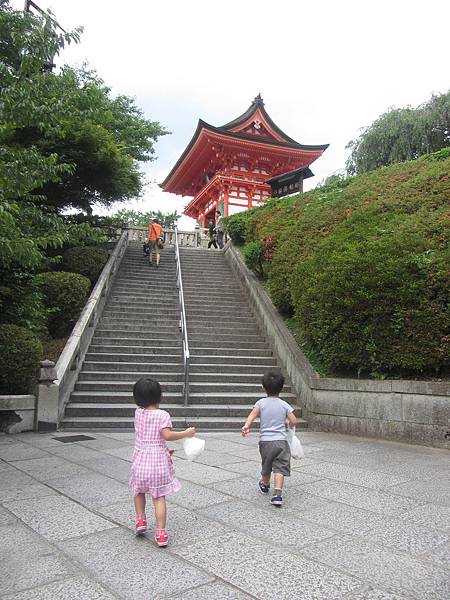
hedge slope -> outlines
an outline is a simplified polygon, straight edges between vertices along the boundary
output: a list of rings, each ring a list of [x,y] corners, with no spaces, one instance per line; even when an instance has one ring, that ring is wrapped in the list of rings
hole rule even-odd
[[[265,206],[228,218],[228,230],[237,242],[243,239],[246,244],[257,241],[262,244],[267,263],[264,269],[268,274],[268,288],[273,301],[280,311],[292,315],[299,335],[326,367],[333,371],[346,370],[377,374],[384,373],[409,375],[438,372],[450,364],[450,326],[448,285],[450,258],[449,243],[450,147],[416,160],[397,164],[325,186],[298,196],[269,201]]]

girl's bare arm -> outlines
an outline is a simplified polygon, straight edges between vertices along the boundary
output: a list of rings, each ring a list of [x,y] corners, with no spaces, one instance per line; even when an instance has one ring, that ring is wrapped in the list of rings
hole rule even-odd
[[[168,428],[163,428],[161,431],[161,436],[167,441],[174,441],[195,436],[196,430],[193,426],[183,431],[179,432],[175,432]]]

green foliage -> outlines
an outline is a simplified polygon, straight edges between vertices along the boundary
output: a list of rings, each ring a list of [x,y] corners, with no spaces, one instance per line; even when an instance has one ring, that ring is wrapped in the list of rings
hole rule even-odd
[[[130,227],[147,227],[150,221],[157,219],[161,223],[164,228],[173,229],[176,225],[178,220],[181,216],[176,211],[172,213],[164,213],[160,211],[153,211],[143,212],[125,209],[121,209],[110,216],[119,228],[127,225]]]
[[[24,327],[37,334],[45,333],[48,314],[42,300],[42,295],[33,284],[33,275],[29,272],[17,270],[0,271],[0,324],[8,324],[12,323]]]
[[[250,242],[243,247],[242,251],[247,267],[255,272],[260,277],[264,277],[264,246],[260,241],[256,240]]]
[[[450,91],[445,94],[435,95],[426,103],[416,108],[392,109],[382,115],[369,127],[365,129],[358,139],[350,142],[347,147],[352,150],[346,166],[349,174],[359,174],[397,162],[414,159],[424,154],[431,153],[450,145]]]
[[[88,278],[77,273],[63,272],[45,272],[37,275],[34,280],[35,286],[42,294],[45,300],[46,305],[50,311],[48,322],[48,330],[53,337],[58,337],[69,333],[76,321],[86,301],[90,288],[90,282]]]
[[[224,224],[228,233],[232,240],[234,244],[239,245],[243,245],[246,238],[249,220],[251,215],[251,211],[245,211],[224,219]]]
[[[93,246],[78,247],[70,248],[64,253],[62,265],[63,270],[83,275],[89,279],[93,285],[96,282],[102,270],[108,259],[108,252],[102,248]]]
[[[450,147],[412,161],[400,163],[355,177],[329,181],[325,186],[298,196],[272,201],[253,211],[249,218],[246,243],[258,243],[265,247],[270,236],[272,261],[264,263],[264,270],[268,270],[268,290],[275,305],[287,315],[292,315],[298,338],[323,367],[334,372],[370,373],[374,376],[432,374],[440,372],[450,364],[450,330],[448,286],[448,266],[450,262],[448,218]]]
[[[25,394],[29,393],[36,377],[37,370],[43,353],[42,344],[36,336],[25,328],[10,324],[0,325],[0,393],[5,394]]]

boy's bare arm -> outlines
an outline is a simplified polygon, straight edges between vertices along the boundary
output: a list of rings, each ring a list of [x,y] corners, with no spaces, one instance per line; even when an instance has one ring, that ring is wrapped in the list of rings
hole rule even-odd
[[[297,424],[297,419],[293,412],[287,414],[287,421],[290,427],[292,428],[296,426]]]
[[[252,423],[259,415],[259,408],[255,406],[249,414],[245,423],[241,431],[243,436],[246,437],[249,433],[250,427]]]

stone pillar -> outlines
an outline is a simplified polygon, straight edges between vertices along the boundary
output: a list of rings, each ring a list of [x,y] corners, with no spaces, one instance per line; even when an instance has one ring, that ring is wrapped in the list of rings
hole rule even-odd
[[[38,431],[55,431],[59,423],[59,385],[54,383],[57,378],[55,363],[49,360],[45,360],[41,362],[41,367],[39,371],[39,382],[37,388],[37,408],[36,425]]]

